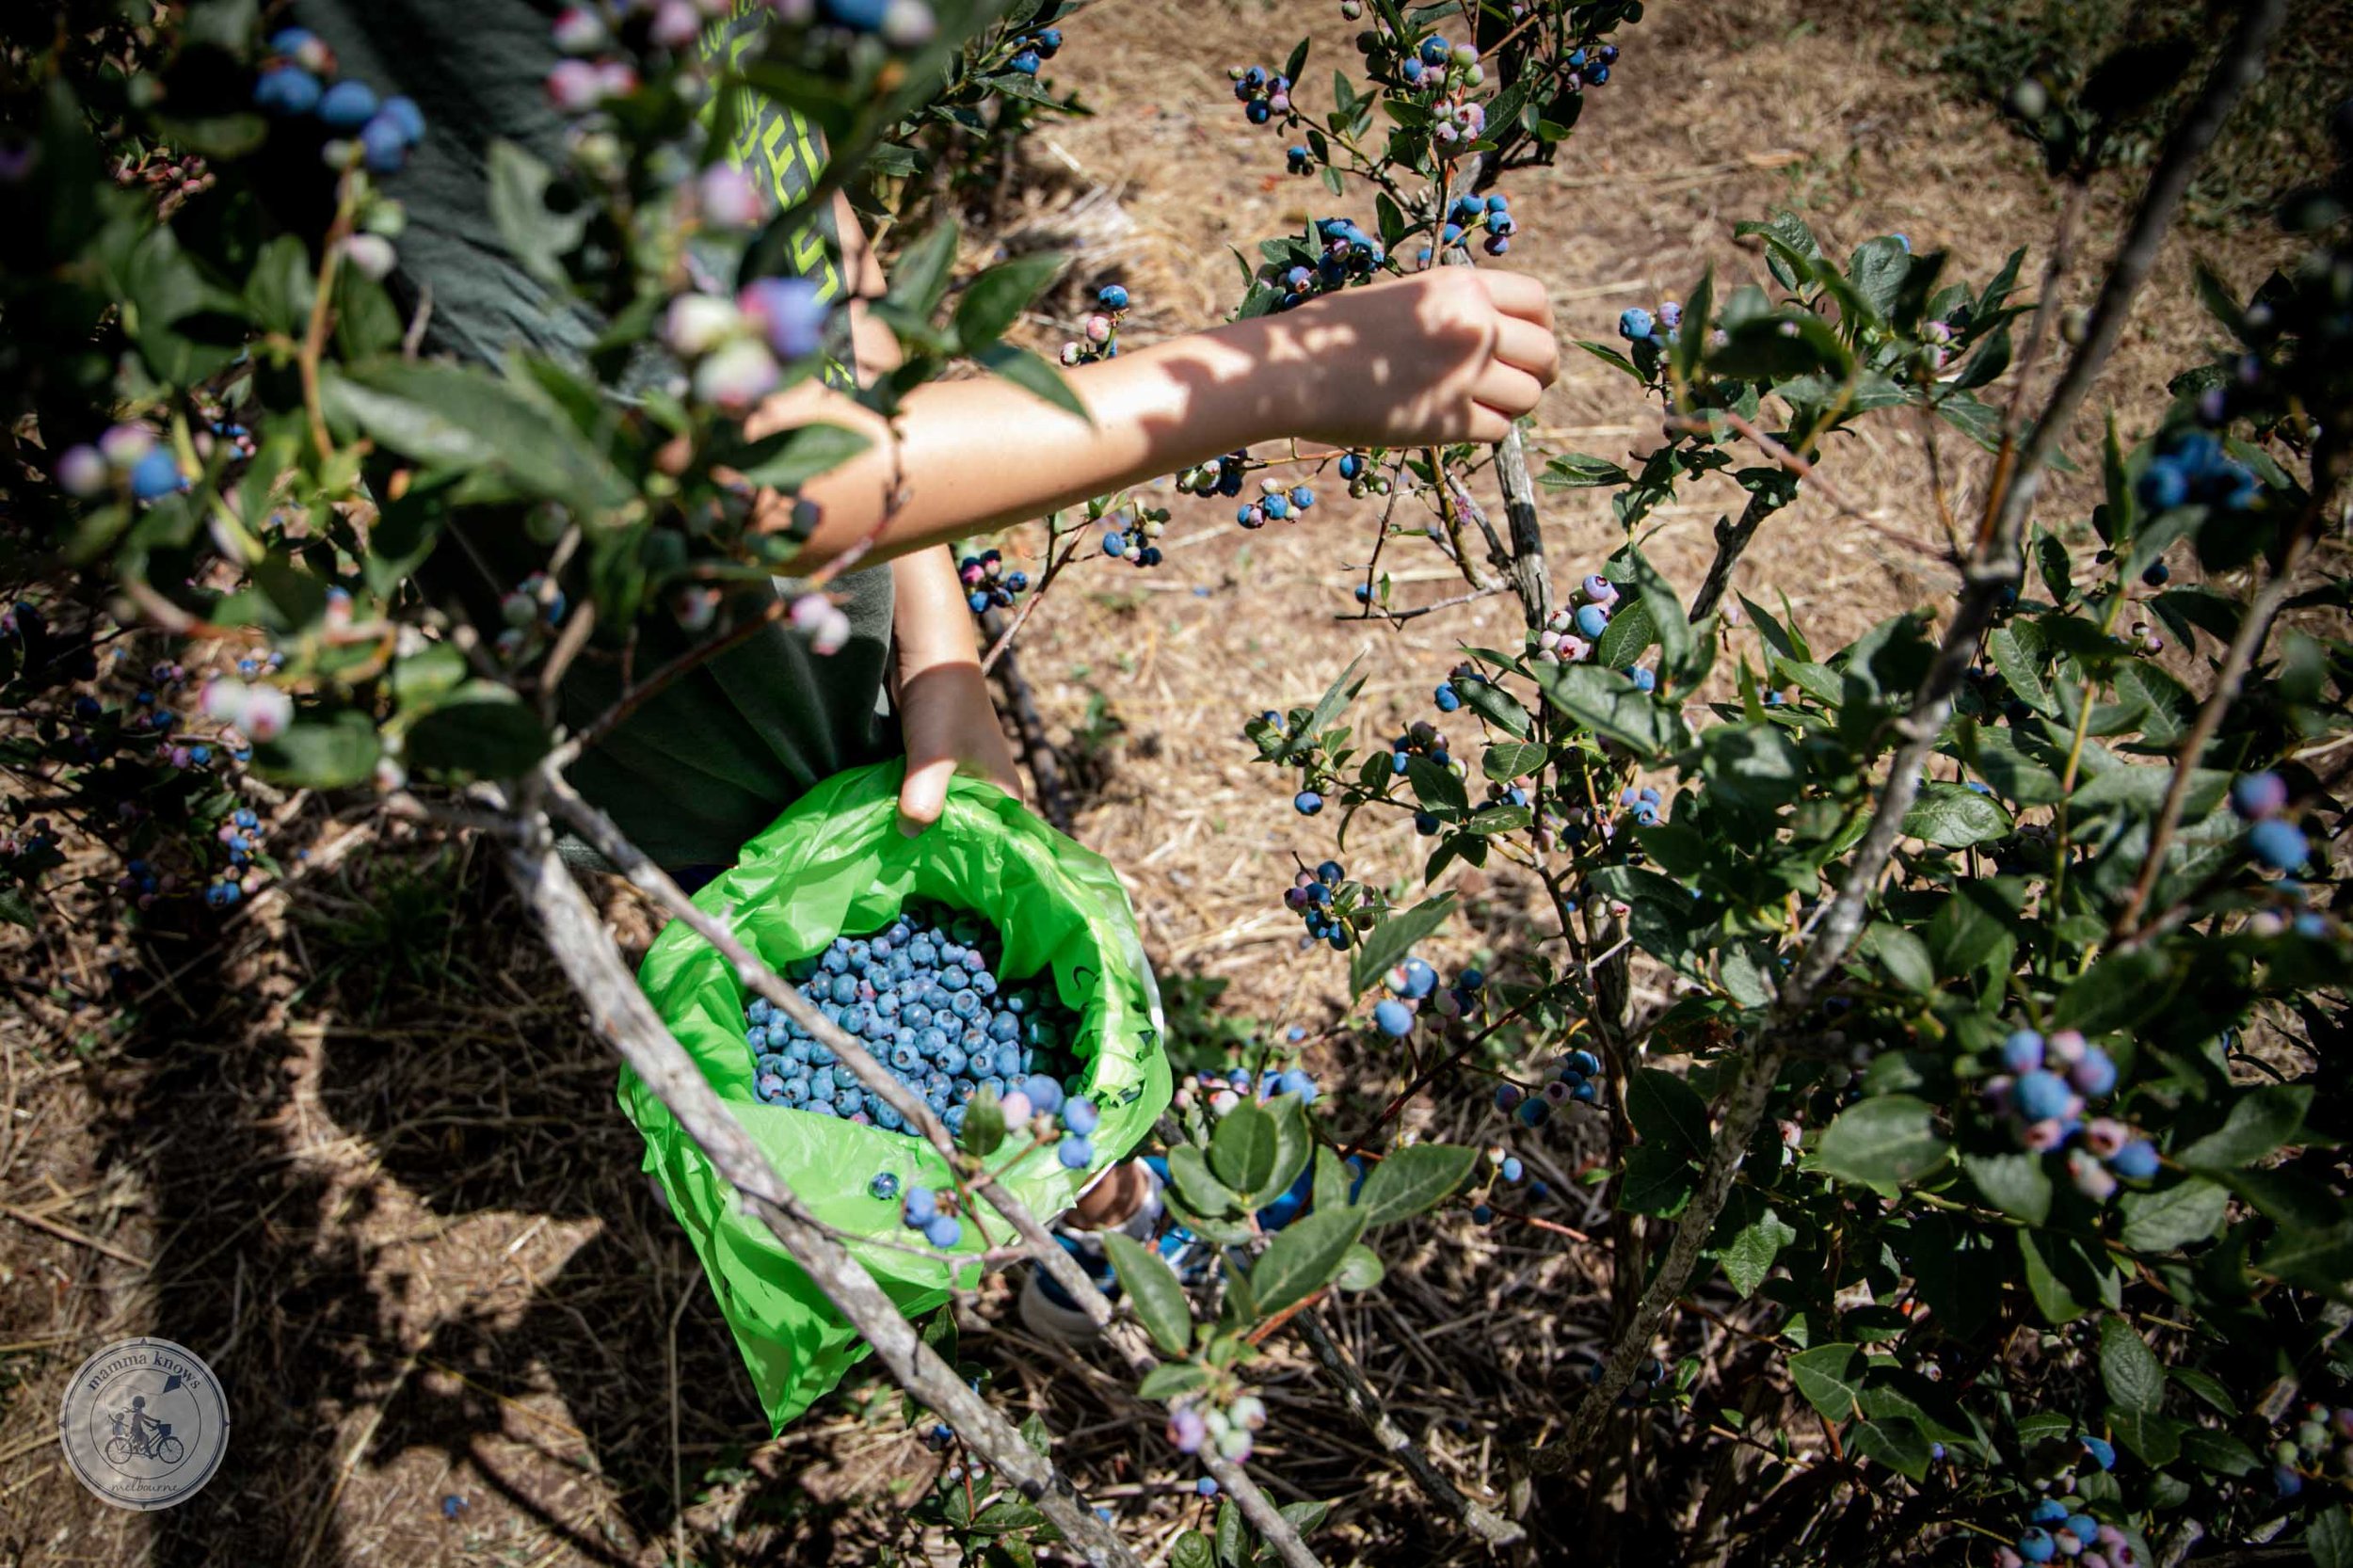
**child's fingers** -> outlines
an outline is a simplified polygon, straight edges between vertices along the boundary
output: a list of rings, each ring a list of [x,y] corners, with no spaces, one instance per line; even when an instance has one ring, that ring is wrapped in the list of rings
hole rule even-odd
[[[1559,341],[1549,329],[1521,318],[1506,315],[1500,319],[1495,355],[1501,361],[1529,374],[1542,384],[1548,385],[1558,378],[1560,360]]]
[[[1548,296],[1542,282],[1529,275],[1503,269],[1482,267],[1474,270],[1474,275],[1486,286],[1491,299],[1497,309],[1506,314],[1538,326],[1549,334],[1552,327],[1552,312]]]
[[[906,772],[899,800],[901,831],[907,837],[915,838],[938,820],[944,809],[950,780],[956,767],[953,758],[941,758],[917,765],[911,764]]]
[[[1543,386],[1536,376],[1513,365],[1498,360],[1490,362],[1473,386],[1472,396],[1478,404],[1512,419],[1531,411],[1541,396]]]

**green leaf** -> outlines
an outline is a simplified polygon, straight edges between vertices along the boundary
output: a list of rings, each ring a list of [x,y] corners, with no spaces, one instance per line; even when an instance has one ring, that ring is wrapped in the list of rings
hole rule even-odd
[[[1798,1240],[1798,1232],[1769,1206],[1755,1203],[1753,1218],[1745,1218],[1726,1241],[1717,1248],[1715,1255],[1728,1280],[1742,1297],[1752,1296],[1767,1278],[1781,1250]]]
[[[0,920],[30,929],[39,929],[37,913],[22,889],[14,887],[0,888]]]
[[[1629,547],[1633,582],[1639,591],[1641,603],[1651,622],[1661,649],[1661,664],[1667,670],[1680,670],[1690,658],[1693,648],[1693,631],[1674,590],[1638,550]]]
[[[1638,1070],[1626,1088],[1626,1112],[1640,1136],[1695,1160],[1705,1160],[1713,1142],[1708,1105],[1683,1077],[1660,1068],[1645,1067]]]
[[[2153,1413],[2161,1408],[2166,1385],[2165,1368],[2146,1343],[2123,1318],[2110,1315],[2101,1320],[2099,1359],[2103,1384],[2116,1404],[2136,1411]]]
[[[1621,601],[1600,637],[1594,641],[1592,664],[1611,669],[1623,669],[1632,665],[1659,635],[1657,620],[1646,600],[1638,598]]]
[[[1688,731],[1678,712],[1641,691],[1623,673],[1591,663],[1538,667],[1538,680],[1550,705],[1576,723],[1626,745],[1641,760],[1655,761],[1687,743]]]
[[[2182,1425],[2158,1414],[2123,1407],[2111,1407],[2107,1413],[2107,1422],[2117,1440],[2153,1468],[2169,1464],[2179,1455]]]
[[[1272,1316],[1302,1301],[1330,1284],[1369,1222],[1365,1208],[1354,1208],[1309,1213],[1278,1232],[1248,1273],[1262,1318]]]
[[[1106,1230],[1102,1237],[1128,1301],[1140,1320],[1163,1353],[1171,1357],[1182,1357],[1191,1350],[1193,1332],[1192,1309],[1176,1274],[1155,1252],[1117,1230]]]
[[[728,459],[728,465],[737,469],[747,482],[760,488],[795,492],[810,480],[851,460],[872,444],[869,436],[841,425],[822,423],[794,426],[760,439]]]
[[[1336,1152],[1327,1145],[1318,1144],[1313,1152],[1314,1175],[1312,1206],[1321,1208],[1342,1207],[1350,1203],[1350,1189],[1354,1178],[1350,1169]]]
[[[1825,1419],[1841,1423],[1854,1415],[1863,1382],[1854,1365],[1860,1354],[1860,1347],[1849,1343],[1832,1343],[1814,1348],[1791,1356],[1787,1365],[1793,1384]]]
[[[325,376],[324,400],[331,414],[359,427],[384,446],[427,464],[492,473],[526,494],[561,501],[584,513],[600,514],[630,504],[635,493],[602,453],[589,443],[564,411],[543,393],[520,382],[501,379],[478,368],[448,363],[385,360]]]
[[[254,766],[266,778],[313,789],[334,789],[355,784],[371,777],[381,750],[376,727],[365,713],[347,709],[326,715],[304,715],[273,741],[254,744]]]
[[[1274,1117],[1257,1104],[1245,1099],[1220,1122],[1212,1135],[1208,1158],[1210,1171],[1241,1198],[1246,1208],[1273,1194],[1267,1190],[1278,1159],[1279,1135]]]
[[[2263,1462],[2248,1445],[2226,1432],[2198,1427],[2186,1427],[2180,1432],[2180,1446],[2183,1456],[2202,1468],[2223,1475],[2245,1476],[2263,1467]]]
[[[2118,1202],[2124,1220],[2119,1236],[2125,1247],[2143,1252],[2169,1252],[2214,1237],[2226,1217],[2229,1194],[2225,1187],[2195,1176],[2160,1191],[2125,1192]]]
[[[984,1158],[996,1152],[1003,1144],[1006,1131],[1005,1120],[999,1097],[994,1089],[984,1087],[967,1102],[967,1113],[955,1142],[958,1147],[974,1156]]]
[[[2007,626],[1993,632],[1988,638],[1988,651],[1998,672],[2019,699],[2046,717],[2058,718],[2060,711],[2048,686],[2041,676],[2035,657],[2025,648],[2016,626]]]
[[[303,333],[315,293],[316,277],[306,245],[295,234],[280,234],[267,244],[254,260],[244,294],[257,323],[265,329],[291,337]]]
[[[1450,890],[1381,921],[1363,936],[1351,954],[1350,984],[1352,998],[1361,996],[1417,944],[1443,924],[1454,910],[1454,894]]]
[[[1963,1155],[1962,1167],[1982,1196],[1998,1210],[2036,1225],[2047,1222],[2054,1194],[2054,1183],[2041,1157],[2030,1153],[1971,1154]]]
[[[1544,766],[1547,751],[1543,745],[1527,742],[1500,742],[1488,748],[1482,760],[1482,773],[1489,778],[1501,782],[1533,775]]]
[[[424,703],[454,690],[466,680],[468,667],[464,655],[451,643],[434,642],[394,662],[390,681],[394,696],[404,707]]]
[[[1813,1166],[1841,1179],[1888,1190],[1929,1174],[1945,1161],[1949,1145],[1935,1130],[1931,1106],[1910,1096],[1893,1095],[1864,1100],[1843,1112],[1825,1129],[1813,1157]]]
[[[1209,1538],[1198,1530],[1185,1529],[1172,1544],[1168,1556],[1169,1568],[1217,1568],[1215,1553]]]
[[[1288,1192],[1307,1167],[1315,1144],[1300,1098],[1286,1093],[1262,1103],[1274,1123],[1276,1133],[1276,1155],[1274,1168],[1267,1182],[1266,1194],[1278,1195]]]
[[[952,324],[965,353],[972,354],[994,344],[1062,270],[1067,259],[1059,252],[1041,252],[1016,258],[983,271],[966,289],[955,309]]]
[[[936,311],[951,284],[960,232],[954,219],[947,218],[903,249],[890,269],[886,302],[920,319],[928,320]]]
[[[1641,1142],[1625,1150],[1618,1204],[1625,1212],[1671,1218],[1682,1212],[1697,1188],[1697,1173],[1690,1160],[1670,1146]]]
[[[1095,418],[1059,367],[1030,350],[1000,342],[980,351],[975,357],[984,368],[1092,426]]]
[[[2314,1568],[2353,1568],[2353,1517],[2343,1503],[2316,1512],[2306,1528],[2305,1544],[2312,1556]]]
[[[1208,1383],[1209,1375],[1206,1368],[1191,1363],[1170,1363],[1156,1367],[1146,1373],[1137,1386],[1138,1397],[1149,1400],[1169,1400],[1200,1388]]]
[[[1926,997],[1937,990],[1935,968],[1925,943],[1910,931],[1890,921],[1881,920],[1867,927],[1856,948],[1862,956],[1879,965],[1891,978],[1906,989]]]
[[[1409,759],[1407,776],[1417,802],[1427,809],[1441,814],[1468,812],[1469,803],[1464,782],[1448,768],[1443,767],[1427,758],[1416,756]]]
[[[1865,1420],[1858,1424],[1850,1435],[1850,1444],[1857,1451],[1917,1481],[1925,1480],[1933,1457],[1929,1440],[1913,1421],[1899,1416],[1884,1420]]]
[[[2108,953],[2073,982],[2061,996],[2054,1011],[2054,1025],[2093,1034],[2130,1027],[2162,1008],[2171,994],[2169,961],[2153,947]]]
[[[2313,1092],[2310,1085],[2263,1085],[2234,1096],[2223,1127],[2179,1150],[2176,1158],[2185,1165],[2214,1170],[2234,1170],[2260,1160],[2292,1140],[2302,1127]]]
[[[2014,828],[2009,813],[1992,796],[1948,781],[1931,780],[1922,782],[1918,795],[1905,816],[1902,826],[1903,833],[1948,848],[1961,848],[2008,836]]]
[[[403,759],[412,773],[434,777],[499,779],[513,778],[528,771],[549,751],[552,741],[532,708],[511,689],[489,680],[469,681],[418,718],[408,729]]]
[[[1475,1150],[1461,1146],[1420,1144],[1396,1149],[1369,1171],[1353,1208],[1363,1214],[1367,1229],[1423,1213],[1457,1192],[1468,1176],[1478,1157]]]
[[[1236,1194],[1214,1176],[1201,1149],[1193,1144],[1179,1144],[1169,1152],[1171,1179],[1182,1203],[1199,1216],[1213,1220],[1228,1216],[1243,1207]]]
[[[1509,693],[1492,681],[1481,680],[1450,680],[1452,687],[1465,705],[1512,736],[1524,739],[1530,734],[1532,726],[1526,709]]]
[[[1631,483],[1632,475],[1620,465],[1591,455],[1569,453],[1551,458],[1546,465],[1545,472],[1537,478],[1538,484],[1554,488],[1612,488]]]
[[[1347,1292],[1355,1293],[1373,1288],[1385,1275],[1385,1266],[1375,1252],[1359,1242],[1348,1250],[1334,1281],[1337,1288]]]
[[[488,197],[490,215],[508,248],[528,274],[545,283],[561,286],[568,280],[560,259],[580,245],[595,208],[585,202],[564,214],[552,210],[545,200],[553,176],[547,166],[514,141],[494,137],[488,147]]]

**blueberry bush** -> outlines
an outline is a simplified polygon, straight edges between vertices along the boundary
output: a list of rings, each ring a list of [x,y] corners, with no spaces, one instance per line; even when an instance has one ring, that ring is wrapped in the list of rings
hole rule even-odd
[[[847,620],[819,573],[789,600],[761,596],[807,532],[752,526],[756,491],[788,498],[856,449],[844,430],[743,433],[759,399],[819,373],[836,323],[812,285],[777,274],[813,204],[850,188],[897,233],[888,299],[907,367],[857,395],[887,415],[913,387],[966,361],[1065,405],[1049,360],[1004,340],[1057,260],[1025,256],[959,278],[955,181],[1073,104],[1037,84],[1061,47],[1056,0],[779,0],[761,47],[705,60],[701,0],[580,5],[554,19],[565,54],[544,90],[572,119],[572,164],[493,153],[506,243],[549,285],[595,304],[609,327],[579,362],[520,355],[497,370],[425,359],[388,288],[405,219],[400,169],[425,129],[248,0],[0,23],[0,394],[12,607],[0,624],[11,771],[42,782],[0,840],[0,919],[42,920],[61,819],[117,848],[120,920],[134,927],[228,919],[282,871],[256,801],[319,789],[484,833],[603,1031],[858,1328],[935,1446],[958,1451],[916,1515],[954,1534],[968,1560],[1037,1561],[1042,1547],[1138,1561],[1057,1459],[1058,1438],[982,1398],[948,1318],[908,1324],[767,1164],[645,1004],[593,910],[553,857],[558,824],[582,834],[669,915],[697,922],[757,998],[744,1018],[760,1098],[872,1119],[952,1156],[952,1186],[852,1180],[899,1208],[912,1242],[946,1248],[999,1220],[1163,1409],[1213,1513],[1166,1548],[1168,1561],[1315,1562],[1321,1501],[1275,1507],[1251,1464],[1262,1346],[1297,1334],[1387,1454],[1467,1534],[1495,1546],[1527,1540],[1530,1488],[1576,1476],[1690,1561],[2074,1560],[2090,1568],[2296,1553],[2353,1565],[2353,1217],[2347,1217],[2341,1049],[2353,959],[2340,892],[2353,185],[2343,172],[2293,195],[2280,267],[2250,296],[2201,272],[2217,348],[2157,408],[2089,409],[2189,181],[2262,63],[2280,0],[2229,7],[2163,73],[2118,67],[2012,97],[2069,196],[1992,278],[1953,277],[1900,233],[1835,256],[1796,215],[1743,224],[1765,275],[1695,280],[1681,299],[1627,301],[1615,341],[1582,345],[1657,412],[1657,442],[1629,467],[1524,433],[1491,447],[1238,453],[1049,520],[1036,578],[976,546],[960,564],[997,658],[1071,571],[1159,566],[1178,508],[1229,510],[1248,529],[1324,525],[1318,487],[1377,520],[1334,586],[1333,613],[1393,628],[1509,598],[1525,629],[1511,646],[1462,648],[1426,680],[1435,716],[1365,736],[1360,667],[1321,694],[1261,693],[1241,739],[1304,838],[1277,878],[1302,940],[1346,968],[1351,1028],[1395,1079],[1371,1107],[1321,1092],[1297,1033],[1245,1066],[1193,1073],[1161,1128],[1173,1229],[1082,1258],[1043,1230],[991,1175],[1034,1143],[1091,1162],[1096,1107],[1066,1091],[1067,1021],[993,968],[991,936],[947,910],[767,969],[572,791],[564,772],[632,702],[761,624],[783,619],[822,653]],[[1584,113],[1640,87],[1641,0],[1337,0],[1358,36],[1327,95],[1304,41],[1282,62],[1236,65],[1234,111],[1332,212],[1243,257],[1235,310],[1245,316],[1425,267],[1508,256],[1514,183],[1559,155]],[[1497,1503],[1469,1497],[1397,1426],[1320,1311],[1380,1286],[1386,1228],[1444,1206],[1478,1224],[1564,1229],[1523,1155],[1550,1139],[1584,1139],[1612,1289],[1573,1366],[1589,1387],[1566,1429],[1532,1432]],[[1744,552],[1810,492],[1847,526],[1929,543],[1958,582],[1950,597],[1820,653],[1785,602],[1737,586]],[[416,575],[452,524],[510,508],[539,552],[481,627]],[[747,93],[809,117],[832,156],[782,212],[719,156]],[[1545,913],[1486,970],[1435,963],[1459,903],[1451,870],[1509,865],[1541,889]],[[1856,430],[1900,421],[1929,435],[1934,475],[1904,517],[1852,505],[1835,456]],[[552,696],[582,656],[630,656],[651,621],[692,648],[594,725],[567,729]],[[2083,255],[2083,194],[2110,126],[2164,124],[2113,256]],[[1672,584],[1642,552],[1658,509],[1721,478],[1746,498],[1715,525],[1716,559],[1696,583]],[[1349,874],[1346,835],[1362,813],[1410,819],[1426,897]],[[1624,541],[1565,575],[1545,552],[1543,512],[1605,499]],[[1405,1112],[1424,1095],[1493,1105],[1493,1146],[1418,1140]],[[1103,285],[1064,365],[1118,353],[1128,290]],[[1461,580],[1411,601],[1408,552]]]

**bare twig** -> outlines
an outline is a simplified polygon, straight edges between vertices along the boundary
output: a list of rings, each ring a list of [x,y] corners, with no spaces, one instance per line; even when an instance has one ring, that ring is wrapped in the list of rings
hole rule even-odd
[[[1386,1411],[1344,1347],[1329,1336],[1319,1311],[1311,1308],[1299,1314],[1296,1321],[1315,1356],[1340,1386],[1350,1405],[1383,1448],[1395,1458],[1431,1500],[1454,1514],[1474,1535],[1490,1546],[1513,1545],[1526,1538],[1524,1529],[1461,1491],[1432,1461],[1420,1446]]]

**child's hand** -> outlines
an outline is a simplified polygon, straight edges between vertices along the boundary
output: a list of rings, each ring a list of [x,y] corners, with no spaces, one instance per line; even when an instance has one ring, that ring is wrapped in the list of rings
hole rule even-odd
[[[901,831],[913,838],[936,822],[943,811],[951,777],[957,773],[993,782],[1019,800],[1023,793],[1013,750],[1004,738],[986,682],[976,663],[938,664],[904,676],[899,693],[899,714],[907,764],[900,798]]]
[[[1443,265],[1407,277],[1328,295],[1266,322],[1278,334],[1288,327],[1292,338],[1273,343],[1268,353],[1299,377],[1305,392],[1301,436],[1342,446],[1420,446],[1465,440],[1497,442],[1559,375],[1560,352],[1544,287],[1529,276],[1500,269]]]

